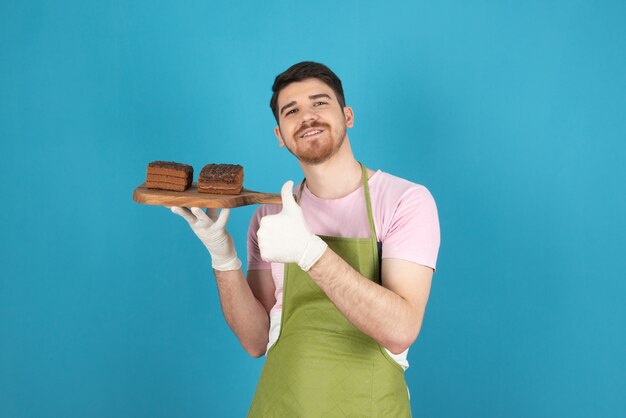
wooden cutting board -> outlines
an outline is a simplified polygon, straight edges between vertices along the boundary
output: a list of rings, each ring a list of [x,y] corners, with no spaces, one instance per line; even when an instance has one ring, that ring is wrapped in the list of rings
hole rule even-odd
[[[186,191],[182,192],[154,189],[149,189],[145,187],[145,183],[143,183],[134,190],[133,199],[137,203],[150,205],[165,206],[197,207],[206,208],[231,208],[255,204],[282,204],[281,195],[251,191],[244,188],[240,194],[236,195],[229,195],[202,193],[199,193],[195,182]]]

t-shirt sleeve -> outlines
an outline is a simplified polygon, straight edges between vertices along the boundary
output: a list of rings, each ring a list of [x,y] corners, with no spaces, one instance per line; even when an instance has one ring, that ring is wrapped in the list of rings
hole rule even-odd
[[[440,242],[440,233],[438,215],[434,198],[425,186],[417,186],[406,190],[398,201],[387,231],[382,241],[382,258],[393,258],[406,260],[430,267],[435,271]]]
[[[264,206],[259,206],[252,217],[249,225],[247,239],[247,250],[248,270],[266,270],[271,268],[271,263],[262,260],[258,244],[257,232],[259,228],[261,218],[265,215],[264,210]]]

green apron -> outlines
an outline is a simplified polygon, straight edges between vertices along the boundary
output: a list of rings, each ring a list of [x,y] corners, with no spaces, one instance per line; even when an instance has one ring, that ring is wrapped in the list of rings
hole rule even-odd
[[[321,290],[308,274],[293,263],[285,264],[281,326],[278,340],[270,349],[248,414],[248,418],[343,417],[369,417],[402,418],[411,416],[410,405],[403,370],[388,354],[383,347],[352,325]],[[365,277],[380,284],[380,263],[378,246],[372,214],[366,170],[362,165],[363,183],[371,234],[370,238],[321,237],[331,249]],[[300,196],[304,185],[304,181],[300,188]]]

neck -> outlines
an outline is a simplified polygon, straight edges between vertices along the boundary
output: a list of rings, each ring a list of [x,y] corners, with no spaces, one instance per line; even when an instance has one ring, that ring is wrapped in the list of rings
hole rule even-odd
[[[362,182],[362,173],[360,164],[355,159],[350,146],[348,137],[346,137],[343,144],[336,154],[326,161],[320,164],[312,165],[301,162],[299,162],[305,175],[308,189],[316,196],[322,199],[337,199],[347,195],[360,187]]]

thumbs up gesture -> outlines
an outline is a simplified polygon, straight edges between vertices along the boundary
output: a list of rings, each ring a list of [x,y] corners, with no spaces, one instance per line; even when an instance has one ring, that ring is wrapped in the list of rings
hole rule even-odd
[[[260,227],[257,233],[259,247],[262,259],[269,262],[296,263],[306,272],[322,256],[328,245],[320,238],[310,232],[301,209],[294,199],[292,192],[293,182],[288,180],[282,187],[281,192],[283,207],[280,213],[263,217],[260,223]]]

